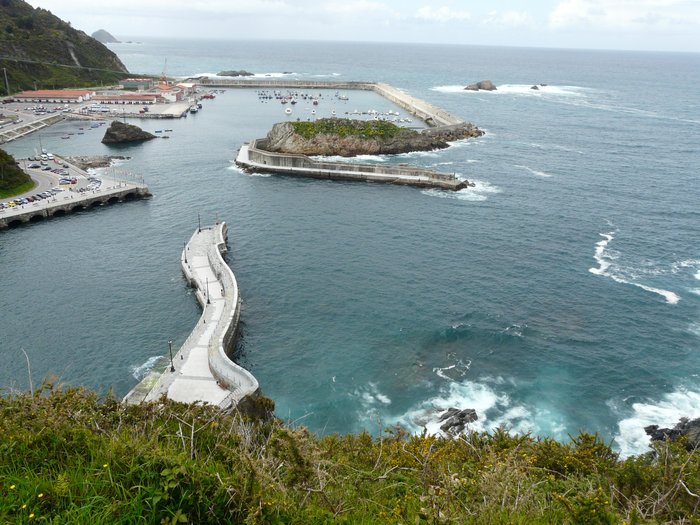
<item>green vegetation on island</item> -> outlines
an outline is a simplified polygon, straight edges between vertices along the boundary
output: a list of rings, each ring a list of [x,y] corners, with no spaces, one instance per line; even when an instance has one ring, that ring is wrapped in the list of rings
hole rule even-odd
[[[653,453],[622,460],[595,435],[582,434],[563,444],[548,438],[511,435],[502,430],[448,438],[410,435],[398,428],[386,429],[379,438],[364,434],[317,437],[302,428],[292,429],[273,418],[253,418],[237,412],[227,416],[214,407],[180,404],[169,401],[130,406],[80,388],[61,389],[45,383],[38,392],[0,396],[0,523],[28,523],[33,522],[111,524],[119,523],[374,524],[607,524],[697,523],[700,507],[700,459],[697,451],[688,451],[681,442],[655,442]]]
[[[129,72],[115,54],[98,41],[84,33],[73,28],[46,9],[34,8],[23,0],[0,0],[0,68],[5,68],[11,93],[29,89],[55,89],[69,87],[83,87],[113,84]],[[4,94],[7,89],[3,77],[0,82]]]
[[[295,133],[306,139],[310,139],[319,134],[332,134],[344,137],[355,136],[365,138],[393,138],[403,131],[408,131],[399,127],[392,123],[384,121],[348,119],[327,118],[314,121],[306,121],[290,122],[294,129]]]
[[[28,191],[34,187],[35,183],[17,164],[15,158],[0,148],[0,198],[5,198],[14,196]]]

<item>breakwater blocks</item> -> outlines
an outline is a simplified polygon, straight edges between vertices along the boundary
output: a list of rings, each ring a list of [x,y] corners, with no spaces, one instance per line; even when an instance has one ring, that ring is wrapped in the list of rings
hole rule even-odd
[[[241,301],[235,276],[222,257],[226,249],[227,225],[223,222],[213,226],[198,228],[187,243],[181,255],[181,267],[188,282],[195,290],[195,294],[203,310],[200,319],[184,343],[171,358],[166,356],[167,362],[164,370],[153,371],[125,396],[124,402],[133,404],[156,400],[163,396],[176,401],[188,403],[202,402],[228,409],[236,406],[245,398],[258,392],[259,384],[253,375],[228,357],[228,352],[232,350],[237,336]]]

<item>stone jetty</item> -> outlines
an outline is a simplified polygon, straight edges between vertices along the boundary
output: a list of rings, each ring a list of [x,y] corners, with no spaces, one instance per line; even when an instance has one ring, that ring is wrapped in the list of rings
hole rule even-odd
[[[133,404],[156,400],[164,396],[175,401],[190,403],[202,402],[229,409],[238,405],[245,397],[255,395],[259,389],[258,382],[252,374],[231,360],[228,355],[233,349],[237,335],[241,301],[235,276],[221,256],[226,250],[227,225],[223,222],[213,226],[198,228],[185,246],[181,256],[181,267],[188,282],[195,290],[195,294],[202,308],[202,315],[187,339],[179,349],[170,349],[165,369],[153,371],[125,396],[124,401]]]

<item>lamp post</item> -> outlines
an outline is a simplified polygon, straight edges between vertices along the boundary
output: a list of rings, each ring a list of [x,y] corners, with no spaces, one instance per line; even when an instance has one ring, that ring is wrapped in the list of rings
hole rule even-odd
[[[187,265],[187,243],[188,242],[184,241],[183,244],[184,261]]]
[[[169,340],[168,343],[169,347],[169,351],[171,364],[170,370],[171,372],[175,372],[175,368],[173,363],[172,348],[172,340]]]
[[[210,304],[209,294],[208,287],[208,276],[206,279],[206,290],[207,304]]]
[[[198,214],[198,232],[201,232],[201,219],[199,211]]]

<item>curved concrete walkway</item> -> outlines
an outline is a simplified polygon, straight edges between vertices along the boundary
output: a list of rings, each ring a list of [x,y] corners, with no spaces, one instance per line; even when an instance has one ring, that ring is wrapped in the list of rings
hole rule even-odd
[[[214,226],[198,229],[192,236],[182,253],[181,262],[184,274],[188,281],[195,289],[195,293],[203,309],[202,314],[197,324],[181,348],[173,354],[172,367],[170,361],[163,372],[153,372],[141,381],[123,400],[128,403],[146,402],[158,399],[164,395],[172,400],[188,403],[202,402],[218,406],[225,409],[237,405],[245,396],[253,394],[258,390],[258,383],[254,376],[228,358],[226,350],[232,347],[236,337],[240,312],[240,298],[235,277],[220,255],[226,251],[225,241],[227,230],[225,222]]]

